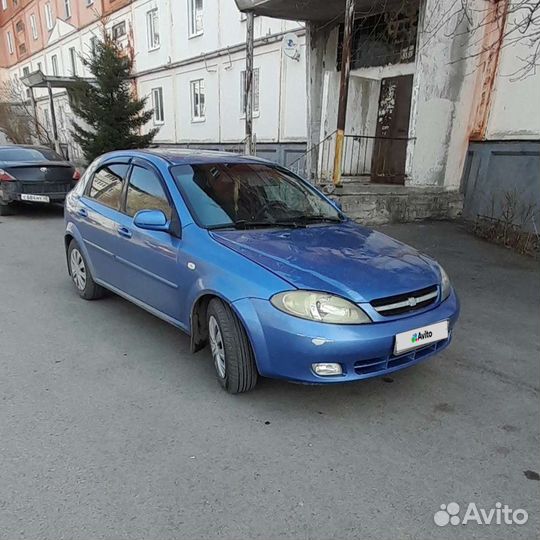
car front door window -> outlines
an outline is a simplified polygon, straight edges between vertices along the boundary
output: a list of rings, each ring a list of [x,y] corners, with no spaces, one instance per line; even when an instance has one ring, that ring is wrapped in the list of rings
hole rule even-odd
[[[172,211],[164,188],[160,180],[157,175],[148,169],[138,166],[134,166],[131,173],[127,190],[126,205],[126,213],[131,217],[141,210],[160,210],[166,215],[167,219],[171,220]]]
[[[123,184],[123,179],[127,173],[129,165],[125,164],[108,164],[100,168],[93,177],[88,194],[89,197],[110,208],[117,210],[120,208]]]

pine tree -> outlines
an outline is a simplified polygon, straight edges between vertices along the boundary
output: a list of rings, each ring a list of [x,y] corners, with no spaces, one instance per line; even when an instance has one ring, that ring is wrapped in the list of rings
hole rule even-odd
[[[129,56],[122,53],[113,39],[106,35],[96,45],[95,53],[90,56],[82,58],[82,62],[90,71],[94,80],[90,82],[79,78],[69,90],[71,108],[81,122],[73,121],[72,135],[81,148],[89,163],[100,155],[113,150],[148,147],[159,129],[152,129],[142,136],[139,131],[152,117],[154,111],[144,111],[146,99],[137,99],[133,92],[131,76],[133,63]]]

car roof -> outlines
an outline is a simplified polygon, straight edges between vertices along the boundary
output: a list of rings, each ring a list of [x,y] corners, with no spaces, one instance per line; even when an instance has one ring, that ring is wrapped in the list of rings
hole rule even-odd
[[[103,156],[105,158],[124,157],[138,157],[145,158],[156,157],[168,161],[171,165],[192,164],[217,163],[271,163],[270,161],[252,156],[237,154],[230,152],[193,149],[163,148],[151,148],[153,149],[133,150],[121,150],[108,153]]]
[[[8,150],[16,148],[33,149],[42,150],[55,151],[49,147],[42,145],[17,144],[9,144],[7,145],[0,145],[0,150]]]

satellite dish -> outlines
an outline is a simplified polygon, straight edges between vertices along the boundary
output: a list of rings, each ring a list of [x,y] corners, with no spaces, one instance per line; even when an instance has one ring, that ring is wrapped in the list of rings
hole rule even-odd
[[[299,60],[300,57],[298,36],[293,33],[288,33],[283,36],[282,43],[282,48],[283,52],[286,56],[295,60]]]

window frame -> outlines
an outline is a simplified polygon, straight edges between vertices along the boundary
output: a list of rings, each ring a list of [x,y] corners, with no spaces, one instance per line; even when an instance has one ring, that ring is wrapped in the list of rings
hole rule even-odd
[[[154,125],[162,125],[165,123],[164,114],[164,106],[163,91],[163,87],[159,86],[161,87],[156,87],[151,89],[152,103],[153,110],[154,112],[153,117],[153,121]],[[159,102],[160,107],[156,107],[156,94],[159,95]],[[160,112],[160,118],[156,115],[156,111]]]
[[[75,47],[70,47],[68,50],[70,61],[71,74],[73,77],[77,77],[78,73],[77,72],[77,60],[76,51]]]
[[[257,97],[257,108],[255,108],[255,99],[253,99],[253,117],[260,117],[260,68],[256,66],[253,70],[254,79],[253,86],[253,98],[255,98],[255,88],[257,91],[256,93]],[[245,92],[246,70],[240,70],[240,117],[244,119],[246,115],[246,111],[247,103],[243,100],[245,100]]]
[[[52,7],[50,1],[44,5],[44,6],[46,25],[48,31],[51,31],[54,27],[54,22],[53,18]]]
[[[8,54],[13,55],[15,51],[14,46],[14,42],[12,33],[9,29],[6,34],[6,37],[8,49]]]
[[[35,13],[34,12],[30,14],[29,19],[31,31],[32,39],[37,40],[39,36],[38,33],[37,25],[37,21]]]
[[[57,53],[51,55],[51,65],[52,75],[55,76],[59,76],[59,72],[58,55]]]
[[[127,28],[126,21],[122,20],[112,25],[111,30],[111,36],[114,41],[118,41],[119,40],[123,37],[127,35]],[[120,28],[124,29],[122,34],[115,35],[115,30]]]
[[[71,18],[72,14],[71,0],[63,0],[64,6],[65,16],[65,20],[69,20]]]
[[[161,42],[159,30],[159,11],[157,7],[151,9],[146,12],[146,24],[147,42],[148,52],[157,50],[161,47]]]
[[[197,10],[195,5],[198,0],[188,0],[188,39],[194,38],[200,36],[204,34],[204,20],[203,16],[204,12],[204,0],[201,0],[202,7],[200,11],[201,25],[200,30],[197,30]]]
[[[190,93],[191,115],[191,123],[197,123],[204,122],[206,119],[206,86],[204,77],[199,79],[191,80],[190,83]],[[195,90],[197,83],[198,85],[199,96],[201,95],[201,82],[203,83],[204,97],[204,110],[202,115],[201,112],[200,99],[199,97],[198,109],[198,115],[194,114],[195,112]]]

